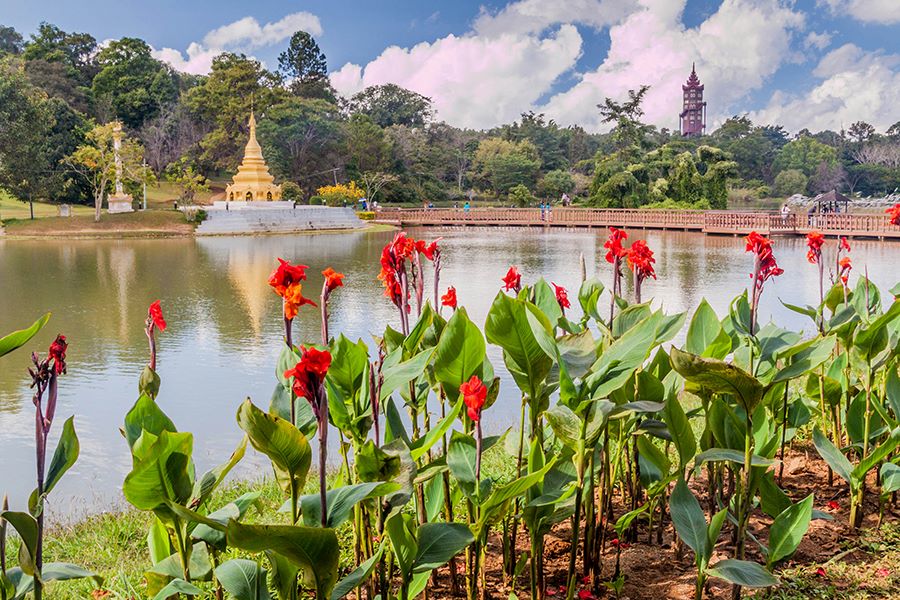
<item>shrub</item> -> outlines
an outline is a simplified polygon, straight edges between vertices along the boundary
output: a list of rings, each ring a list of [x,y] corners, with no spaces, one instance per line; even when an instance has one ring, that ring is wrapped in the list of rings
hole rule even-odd
[[[774,184],[775,195],[784,197],[804,193],[807,187],[808,179],[799,169],[787,169],[782,171],[775,177]]]
[[[357,211],[356,215],[360,220],[367,221],[371,221],[375,219],[375,211]]]
[[[318,195],[324,198],[326,206],[344,206],[348,204],[353,204],[365,196],[364,190],[358,187],[355,181],[352,181],[348,184],[339,184],[320,187],[317,190]]]
[[[309,204],[312,205],[324,205],[326,204],[326,200],[323,196],[317,195],[310,197]]]
[[[524,207],[535,200],[529,189],[524,184],[517,184],[510,189],[508,197],[510,201],[520,207]]]
[[[282,191],[282,199],[288,201],[299,201],[302,197],[302,191],[299,185],[292,181],[286,181],[281,185]]]

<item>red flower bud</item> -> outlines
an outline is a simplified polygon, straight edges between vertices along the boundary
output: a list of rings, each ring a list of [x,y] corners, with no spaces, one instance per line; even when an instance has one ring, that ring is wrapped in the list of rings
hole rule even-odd
[[[148,314],[152,321],[152,325],[159,329],[161,332],[166,330],[167,324],[163,316],[159,299],[151,304],[148,310]]]

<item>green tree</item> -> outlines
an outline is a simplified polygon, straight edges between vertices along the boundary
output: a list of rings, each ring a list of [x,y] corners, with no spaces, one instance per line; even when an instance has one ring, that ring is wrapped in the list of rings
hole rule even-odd
[[[166,66],[152,57],[150,46],[140,39],[126,37],[111,42],[97,55],[97,62],[100,70],[94,78],[92,87],[95,97],[108,97],[118,117],[129,127],[139,128],[147,121],[158,114],[162,106],[177,101],[178,89],[175,74]]]
[[[327,64],[325,55],[321,50],[313,37],[305,31],[297,31],[291,37],[288,48],[278,56],[279,72],[290,81],[289,85],[292,92],[299,96],[334,100],[334,93],[327,79]]]
[[[777,171],[792,169],[799,170],[808,178],[814,175],[820,163],[824,162],[829,166],[833,166],[837,161],[837,152],[834,148],[816,140],[809,136],[803,135],[785,145],[778,155],[775,162]]]
[[[39,60],[62,63],[68,68],[68,75],[78,81],[80,85],[89,86],[96,72],[96,66],[95,57],[97,53],[97,43],[94,37],[86,33],[68,33],[49,23],[44,22],[39,25],[38,32],[32,35],[30,41],[26,43],[22,56],[27,61]]]
[[[797,169],[787,169],[778,173],[774,181],[774,193],[778,196],[785,197],[797,194],[805,193],[808,181],[807,176],[801,171]]]
[[[197,193],[209,191],[209,183],[206,177],[199,173],[191,162],[184,157],[170,164],[166,169],[165,176],[167,180],[175,185],[180,191],[179,197],[182,202],[186,204],[192,204]]]
[[[23,48],[23,37],[12,27],[0,25],[0,54],[20,54]]]
[[[103,125],[97,125],[86,134],[86,143],[79,146],[65,161],[70,168],[84,178],[88,185],[94,198],[95,214],[95,222],[100,220],[103,200],[114,184],[117,170],[113,141],[113,122]],[[127,137],[123,137],[119,154],[123,183],[142,182],[148,175],[142,165],[142,148],[139,143]]]
[[[642,146],[650,127],[644,124],[640,120],[644,113],[641,105],[646,94],[651,87],[647,85],[642,85],[638,90],[628,90],[628,99],[620,103],[607,96],[602,104],[598,105],[603,123],[613,123],[612,139],[615,149],[619,151]]]
[[[301,182],[305,189],[311,190],[333,181],[330,169],[340,166],[345,133],[342,127],[338,106],[319,99],[289,97],[267,109],[265,118],[259,122],[258,136],[266,152],[266,158],[275,175],[281,178]]]
[[[363,114],[353,114],[346,126],[346,137],[348,164],[348,168],[353,178],[366,172],[388,171],[391,155],[391,144],[383,129],[371,118]]]
[[[46,192],[45,184],[51,167],[45,142],[54,124],[53,115],[45,95],[31,86],[19,71],[0,64],[0,184],[22,200],[32,200]]]
[[[849,128],[847,132],[851,139],[859,143],[862,143],[867,141],[874,137],[876,132],[875,127],[868,123],[863,121],[854,122]]]
[[[553,170],[568,167],[568,162],[566,158],[566,136],[553,119],[547,121],[544,115],[531,111],[521,114],[521,121],[502,127],[503,137],[508,140],[516,142],[526,140],[531,142],[537,149],[543,168]]]
[[[544,197],[554,200],[560,199],[562,195],[571,193],[575,187],[575,181],[572,175],[568,171],[562,170],[555,170],[547,172],[538,183],[538,192]]]
[[[210,73],[202,84],[190,89],[185,96],[185,102],[194,116],[211,129],[200,142],[200,159],[204,167],[230,171],[236,168],[242,157],[242,152],[247,139],[247,124],[252,105],[258,114],[263,114],[270,106],[287,97],[286,91],[279,86],[279,78],[263,68],[259,62],[242,55],[224,53],[213,59]]]
[[[434,115],[434,111],[431,99],[415,92],[401,87],[395,84],[386,84],[367,87],[352,97],[349,104],[351,113],[360,113],[369,117],[377,124],[382,127],[388,127],[392,125],[404,125],[412,127],[420,127],[430,122]]]
[[[529,188],[534,185],[540,165],[540,161],[537,150],[533,144],[529,141],[512,142],[501,138],[493,137],[482,140],[479,144],[473,159],[473,170],[479,182],[491,188],[495,194],[506,194],[514,185],[521,184]]]

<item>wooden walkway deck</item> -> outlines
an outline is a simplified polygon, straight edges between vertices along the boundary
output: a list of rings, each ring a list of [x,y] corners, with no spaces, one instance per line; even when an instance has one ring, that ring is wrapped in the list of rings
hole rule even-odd
[[[548,218],[541,219],[541,210],[537,208],[475,208],[468,211],[461,209],[394,209],[386,208],[379,211],[375,221],[403,226],[418,225],[443,226],[500,226],[605,228],[611,226],[622,228],[694,231],[709,234],[732,235],[745,235],[753,231],[767,235],[804,235],[814,229],[831,236],[863,237],[900,240],[900,227],[891,225],[886,214],[825,214],[819,215],[791,214],[785,220],[777,213],[722,211],[680,211],[623,209],[554,208]]]

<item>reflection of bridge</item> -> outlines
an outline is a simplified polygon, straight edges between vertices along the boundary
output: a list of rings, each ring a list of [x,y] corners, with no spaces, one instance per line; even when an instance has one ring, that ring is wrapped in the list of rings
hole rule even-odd
[[[753,231],[770,235],[805,235],[808,231],[817,230],[829,235],[844,235],[849,237],[900,238],[900,228],[890,224],[886,214],[792,214],[784,219],[777,213],[722,211],[558,208],[543,213],[539,208],[478,208],[467,211],[460,209],[381,209],[376,221],[401,225],[491,226],[602,227],[696,231],[710,234],[743,235]]]

